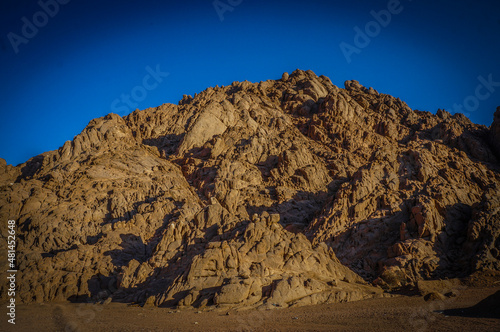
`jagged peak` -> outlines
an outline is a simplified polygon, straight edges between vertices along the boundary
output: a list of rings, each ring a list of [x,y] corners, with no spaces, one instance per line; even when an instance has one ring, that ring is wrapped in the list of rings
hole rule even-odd
[[[184,96],[179,105],[167,104],[121,117],[114,113],[91,121],[83,131],[57,151],[41,155],[15,169],[0,161],[0,211],[19,221],[19,270],[31,269],[19,281],[19,301],[48,301],[90,297],[97,302],[102,293],[116,301],[173,306],[223,306],[232,308],[300,305],[360,299],[382,293],[361,279],[391,289],[414,284],[424,278],[451,277],[485,269],[500,270],[498,249],[500,198],[495,194],[500,185],[500,165],[492,150],[500,132],[500,107],[489,131],[466,120],[465,116],[413,111],[400,99],[365,88],[357,81],[346,81],[344,90],[336,87],[326,78],[309,71],[296,70],[277,79],[254,83],[244,81],[207,89],[194,97]]]

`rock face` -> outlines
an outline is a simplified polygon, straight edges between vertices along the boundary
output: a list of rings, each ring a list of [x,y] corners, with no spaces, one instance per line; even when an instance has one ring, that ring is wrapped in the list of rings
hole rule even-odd
[[[500,157],[500,106],[499,106],[496,111],[494,115],[494,120],[491,126],[490,131],[490,137],[491,143],[493,147],[497,154],[497,157]]]
[[[344,90],[333,85],[329,78],[298,70],[279,79],[256,83],[236,82],[226,87],[210,88],[195,96],[185,96],[178,105],[167,104],[121,117],[113,114],[91,121],[82,133],[56,151],[44,153],[15,168],[0,161],[0,215],[2,220],[16,219],[18,239],[18,297],[25,302],[72,300],[112,300],[162,306],[279,307],[354,300],[381,295],[382,289],[417,284],[418,280],[464,276],[479,270],[500,270],[500,169],[498,149],[499,121],[497,115],[491,128],[471,123],[465,116],[440,110],[435,114],[413,110],[397,98],[364,87],[355,81],[346,81]],[[6,257],[2,257],[2,273],[7,270]],[[6,237],[7,229],[4,221],[1,236]],[[4,238],[0,255],[6,255]],[[6,294],[4,283],[0,294]]]

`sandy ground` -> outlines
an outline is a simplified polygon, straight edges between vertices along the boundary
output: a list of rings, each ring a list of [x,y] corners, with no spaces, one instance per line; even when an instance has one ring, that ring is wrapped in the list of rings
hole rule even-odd
[[[249,310],[240,312],[215,310],[176,310],[161,308],[144,308],[115,303],[109,305],[60,303],[25,305],[18,305],[17,310],[16,325],[7,324],[5,315],[0,323],[0,330],[5,331],[182,331],[405,331],[500,331],[500,317],[493,318],[491,314],[477,314],[473,316],[461,310],[471,307],[500,290],[500,286],[493,288],[470,288],[460,291],[457,297],[449,298],[444,301],[425,302],[421,296],[397,296],[389,298],[381,298],[355,302],[262,311],[258,310]],[[456,310],[441,312],[448,309],[460,309]]]

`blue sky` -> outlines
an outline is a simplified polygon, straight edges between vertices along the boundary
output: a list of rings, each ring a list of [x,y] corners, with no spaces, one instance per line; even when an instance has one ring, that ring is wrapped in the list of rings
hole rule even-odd
[[[38,1],[2,0],[0,7],[0,156],[15,166],[42,152],[56,149],[79,133],[91,119],[117,111],[124,115],[132,111],[180,101],[183,94],[193,94],[212,86],[247,80],[254,82],[280,78],[282,73],[300,68],[330,77],[333,83],[342,87],[345,80],[356,79],[364,85],[401,98],[412,108],[434,112],[439,108],[455,111],[454,105],[461,105],[473,122],[490,125],[496,108],[500,103],[500,3],[495,0],[477,2],[471,1],[403,0],[377,1],[284,1],[218,0],[216,10],[213,0],[201,1],[127,1],[41,0],[42,6]],[[29,26],[33,23],[38,32],[30,31]],[[357,49],[346,57],[343,51]],[[376,22],[374,12],[383,18]],[[130,95],[128,103],[120,98]]]

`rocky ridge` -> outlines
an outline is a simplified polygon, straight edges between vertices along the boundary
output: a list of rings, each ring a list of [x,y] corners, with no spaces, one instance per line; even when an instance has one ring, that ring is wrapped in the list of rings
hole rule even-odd
[[[19,297],[23,302],[110,300],[161,306],[265,307],[270,308],[354,300],[383,295],[383,290],[418,284],[418,280],[463,277],[477,271],[500,270],[500,108],[491,127],[473,124],[465,116],[440,110],[435,114],[413,110],[401,100],[362,86],[356,81],[346,81],[344,89],[338,88],[326,77],[298,70],[279,79],[257,83],[235,82],[229,86],[210,88],[193,97],[185,95],[178,105],[167,104],[121,117],[113,114],[92,121],[79,135],[56,151],[44,153],[19,166],[0,164],[0,215],[2,220],[15,219],[18,224]],[[2,224],[2,237],[6,237],[6,225]]]

